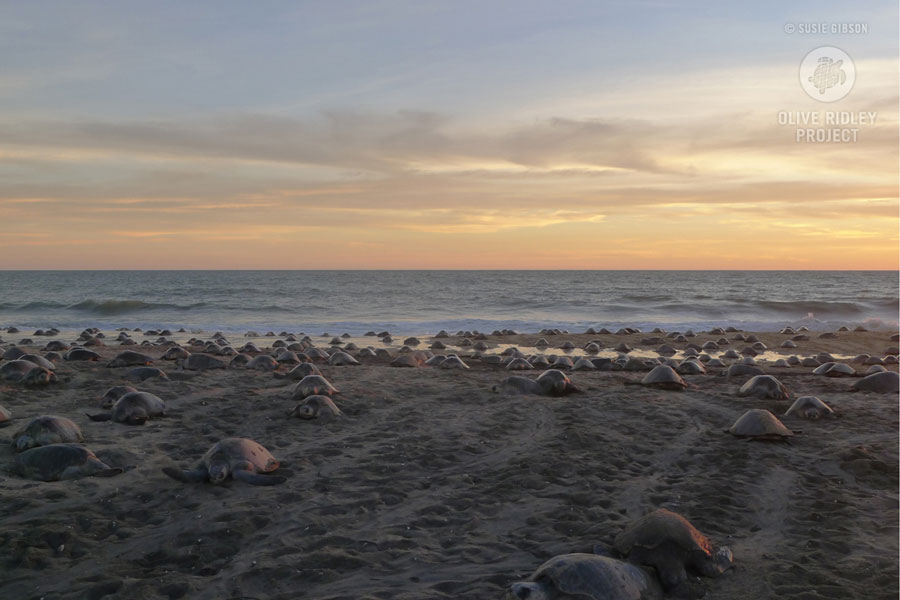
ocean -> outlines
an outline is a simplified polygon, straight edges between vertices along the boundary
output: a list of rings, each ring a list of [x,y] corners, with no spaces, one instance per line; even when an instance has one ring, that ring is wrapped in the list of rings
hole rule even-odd
[[[587,327],[694,328],[734,325],[750,330],[771,331],[786,325],[806,324],[813,330],[829,330],[845,324],[898,330],[898,272],[888,271],[17,271],[0,271],[0,326],[69,329],[131,327],[158,327],[241,333],[250,330],[359,334],[372,329],[385,329],[397,334],[427,334],[443,329],[488,331],[507,328],[530,333],[549,326],[581,331]]]

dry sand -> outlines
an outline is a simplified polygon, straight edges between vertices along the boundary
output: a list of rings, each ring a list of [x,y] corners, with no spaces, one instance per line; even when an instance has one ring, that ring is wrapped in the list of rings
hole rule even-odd
[[[505,397],[490,393],[490,387],[511,373],[470,358],[471,371],[390,368],[384,359],[364,359],[361,367],[320,367],[342,393],[335,398],[346,417],[329,422],[290,420],[289,381],[251,370],[207,371],[182,380],[136,384],[168,401],[171,415],[137,427],[87,420],[105,389],[121,382],[127,368],[107,369],[100,363],[61,363],[58,370],[68,381],[37,390],[0,382],[0,402],[21,420],[42,414],[66,415],[82,425],[87,445],[111,465],[137,467],[119,476],[48,483],[23,480],[12,473],[13,453],[8,444],[0,448],[0,599],[137,598],[498,599],[510,582],[523,578],[550,556],[608,546],[627,522],[659,506],[675,510],[735,554],[735,569],[706,583],[710,599],[756,598],[897,598],[898,589],[898,397],[847,392],[853,380],[812,376],[809,368],[769,369],[795,393],[818,396],[837,410],[839,417],[813,422],[787,417],[784,424],[803,432],[790,443],[744,442],[722,432],[748,408],[766,408],[781,416],[789,402],[737,398],[736,391],[746,378],[731,381],[711,374],[685,377],[694,387],[681,394],[622,384],[640,373],[578,372],[570,375],[584,393],[563,398]],[[191,467],[214,442],[226,436],[250,437],[262,443],[283,463],[284,485],[261,488],[232,480],[223,485],[181,484],[160,473],[163,466]],[[893,343],[883,331],[801,343],[793,353],[803,356],[824,350],[849,356],[864,351],[881,355]],[[552,344],[603,339],[608,347],[623,340],[634,346],[642,336],[553,336]],[[787,336],[758,334],[771,347]],[[520,346],[541,336],[500,339]],[[134,348],[159,357],[163,348]],[[110,340],[105,356],[123,350]],[[155,365],[175,373],[173,364],[157,360]],[[695,344],[721,336],[699,335]]]

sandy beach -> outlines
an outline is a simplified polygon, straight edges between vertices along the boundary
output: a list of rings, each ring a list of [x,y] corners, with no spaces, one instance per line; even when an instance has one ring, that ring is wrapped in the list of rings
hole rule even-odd
[[[714,541],[732,548],[735,566],[717,579],[703,579],[708,598],[888,599],[898,594],[898,395],[848,391],[856,379],[815,376],[808,367],[778,368],[757,356],[758,365],[785,384],[794,396],[815,395],[835,409],[836,417],[814,421],[784,416],[784,425],[801,432],[788,442],[746,441],[722,432],[748,409],[761,408],[782,416],[791,401],[737,397],[738,388],[750,377],[720,378],[718,369],[684,377],[691,387],[679,393],[623,383],[640,380],[644,372],[579,371],[568,374],[582,392],[561,398],[496,394],[490,388],[509,375],[538,376],[540,370],[513,373],[477,358],[453,336],[443,340],[471,369],[393,368],[386,357],[360,358],[362,366],[317,366],[340,391],[333,399],[345,416],[327,421],[290,419],[292,380],[253,370],[182,371],[160,358],[166,346],[119,346],[109,330],[98,362],[57,362],[58,383],[36,388],[0,381],[0,402],[16,419],[0,433],[5,441],[32,417],[44,414],[66,416],[81,426],[87,446],[112,467],[135,467],[115,477],[48,482],[25,480],[15,473],[13,447],[0,445],[0,597],[11,599],[410,599],[500,599],[510,583],[523,579],[550,556],[608,547],[627,523],[660,506],[680,513]],[[221,485],[180,483],[161,473],[164,467],[192,468],[213,443],[230,436],[254,438],[280,460],[284,484],[264,488],[232,480]],[[130,383],[165,400],[170,414],[141,426],[89,421],[106,389],[124,382],[130,367],[106,368],[106,361],[127,348],[144,352],[173,379]],[[756,333],[770,351],[763,359],[830,352],[863,374],[868,366],[850,362],[859,353],[883,357],[896,343],[887,331],[872,331],[799,341],[793,350],[778,347],[790,334]],[[650,358],[658,345],[640,344],[647,334],[487,336],[488,355],[514,345],[530,356],[539,337],[552,345],[539,353],[565,355],[558,347],[567,340],[579,348],[596,339],[606,353],[622,341]],[[351,340],[397,354],[402,338],[389,345],[361,336]],[[74,336],[33,337],[34,345],[21,348],[38,353],[51,338],[73,343]],[[180,344],[192,336],[209,339],[213,332],[171,335]],[[698,345],[724,336],[700,333],[689,341]],[[280,337],[253,338],[265,352]],[[3,333],[4,350],[26,335]],[[316,346],[327,350],[330,339],[315,334]],[[734,340],[726,348],[741,349],[749,344]],[[235,348],[249,339],[231,335]],[[434,338],[420,335],[423,351]],[[157,339],[132,333],[136,342]],[[681,351],[687,344],[664,340]]]

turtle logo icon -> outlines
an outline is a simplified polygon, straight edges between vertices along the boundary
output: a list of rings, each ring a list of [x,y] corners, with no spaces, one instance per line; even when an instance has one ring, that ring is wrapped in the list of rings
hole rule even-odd
[[[842,85],[846,82],[846,74],[841,67],[843,60],[839,60],[835,62],[832,58],[826,56],[818,59],[818,65],[815,70],[813,75],[807,79],[819,90],[819,94],[824,94],[826,90],[833,87],[839,83]]]
[[[801,85],[808,95],[814,99],[823,102],[833,102],[844,98],[851,90],[855,82],[856,73],[854,63],[845,52],[837,48],[829,46],[823,46],[809,52],[800,64],[800,81]]]

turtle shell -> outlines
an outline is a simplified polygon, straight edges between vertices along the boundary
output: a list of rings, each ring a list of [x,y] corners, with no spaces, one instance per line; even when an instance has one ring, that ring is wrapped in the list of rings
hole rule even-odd
[[[813,370],[813,374],[818,375],[822,375],[830,377],[840,377],[855,376],[856,372],[853,367],[845,363],[831,362],[826,362]]]
[[[301,380],[309,375],[321,375],[321,373],[314,363],[304,362],[293,368],[287,375],[288,379]]]
[[[885,371],[869,375],[858,380],[851,386],[851,390],[856,391],[862,391],[882,393],[897,393],[900,389],[900,376],[897,372],[889,371]]]
[[[292,396],[295,399],[301,399],[308,396],[315,395],[322,395],[331,396],[339,391],[324,378],[320,375],[307,375],[297,383],[293,389]]]
[[[667,365],[658,365],[651,370],[641,381],[641,385],[656,387],[663,389],[674,390],[678,391],[686,388],[687,384],[673,368]]]
[[[744,397],[751,396],[761,398],[771,398],[779,400],[786,400],[790,398],[790,393],[784,385],[774,377],[770,375],[756,375],[742,385],[738,392],[738,397]]]
[[[563,555],[552,558],[539,567],[530,578],[531,581],[549,581],[554,588],[566,596],[595,600],[603,600],[613,598],[620,600],[648,600],[662,597],[662,591],[657,581],[639,567],[613,558],[597,555],[576,553]]]
[[[28,478],[44,481],[56,481],[63,477],[72,477],[65,471],[70,467],[81,467],[79,475],[86,476],[105,470],[112,473],[112,469],[100,461],[92,451],[80,444],[68,443],[60,443],[32,448],[16,455],[16,466],[20,474]]]
[[[731,427],[728,431],[734,435],[740,437],[747,437],[777,439],[789,437],[794,435],[792,431],[785,426],[777,417],[767,410],[761,409],[751,409],[742,415]]]
[[[507,370],[531,370],[535,368],[529,363],[526,359],[522,358],[514,358],[508,362],[505,368]]]
[[[717,547],[685,518],[678,514],[665,509],[657,509],[627,526],[616,538],[614,544],[617,551],[626,556],[632,561],[655,567],[665,587],[676,586],[685,580],[684,567],[689,566],[707,577],[715,577],[731,567],[733,560],[733,555],[728,547]]]
[[[666,543],[673,543],[678,547],[689,552],[699,552],[708,556],[712,556],[715,550],[711,541],[682,516],[666,509],[657,509],[632,523],[616,537],[614,544],[617,551],[626,556],[631,553],[635,547],[656,548]]]
[[[706,370],[702,363],[695,360],[684,360],[679,364],[677,369],[679,373],[687,375],[698,374],[705,374]]]
[[[17,359],[4,363],[0,368],[0,378],[12,381],[20,381],[24,379],[28,372],[32,370],[40,367],[36,364],[30,361],[22,359]]]
[[[545,371],[537,378],[536,382],[542,389],[546,395],[553,396],[562,396],[568,394],[577,392],[578,390],[569,378],[561,371],[554,368]]]
[[[244,462],[250,462],[259,473],[266,473],[278,469],[279,461],[273,457],[269,451],[259,443],[247,438],[225,438],[212,446],[203,457],[203,464],[209,467],[214,456],[224,455],[229,461],[231,468]]]
[[[189,370],[202,370],[226,368],[226,363],[212,356],[200,353],[195,353],[188,356],[182,364],[183,368]]]
[[[456,355],[449,355],[445,360],[440,363],[440,368],[445,369],[469,369],[470,367]]]
[[[813,396],[804,396],[797,399],[784,414],[784,416],[795,414],[802,418],[817,419],[821,416],[834,414],[834,411],[826,404],[817,397]]]
[[[540,395],[544,393],[543,388],[535,381],[525,377],[517,376],[511,376],[506,378],[499,384],[492,387],[492,391],[505,394],[533,394]]]
[[[28,424],[13,435],[12,444],[18,451],[33,447],[57,443],[73,443],[82,442],[84,438],[80,429],[75,423],[68,418],[50,415],[42,415],[31,420]],[[26,435],[29,442],[19,449],[19,439]]]
[[[140,417],[146,416],[151,417],[164,416],[166,409],[164,401],[157,396],[148,392],[135,391],[127,393],[120,397],[113,405],[111,411],[111,419],[116,422],[129,422],[136,414]]]

